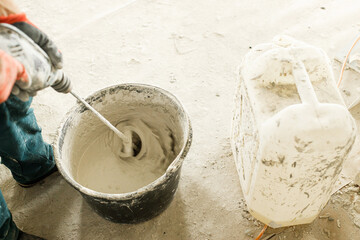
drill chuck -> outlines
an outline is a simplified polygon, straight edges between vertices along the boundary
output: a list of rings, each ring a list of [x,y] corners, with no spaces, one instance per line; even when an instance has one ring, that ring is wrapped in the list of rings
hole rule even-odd
[[[70,79],[66,76],[62,70],[58,70],[56,76],[57,74],[57,80],[50,86],[53,88],[57,91],[63,93],[69,93],[72,89],[72,85]]]

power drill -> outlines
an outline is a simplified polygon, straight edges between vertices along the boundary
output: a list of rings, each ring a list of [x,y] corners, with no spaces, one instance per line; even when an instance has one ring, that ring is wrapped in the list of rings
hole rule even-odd
[[[48,56],[36,43],[20,30],[10,24],[0,23],[0,48],[23,64],[29,77],[34,76],[39,79],[29,79],[31,82],[31,87],[22,90],[29,92],[31,96],[35,95],[37,91],[49,86],[53,87],[57,92],[67,93],[71,92],[72,88],[70,79],[66,76],[62,70],[59,70],[52,66],[52,64]]]
[[[37,91],[49,86],[62,93],[70,93],[81,102],[90,110],[122,140],[126,149],[132,148],[132,141],[130,137],[121,132],[106,119],[82,98],[72,91],[72,85],[70,79],[65,75],[63,71],[53,67],[51,62],[47,54],[31,39],[21,31],[12,25],[1,23],[0,26],[0,48],[23,64],[29,77],[33,77],[36,79],[29,79],[31,82],[30,88],[21,89],[28,92],[30,96],[35,96]]]

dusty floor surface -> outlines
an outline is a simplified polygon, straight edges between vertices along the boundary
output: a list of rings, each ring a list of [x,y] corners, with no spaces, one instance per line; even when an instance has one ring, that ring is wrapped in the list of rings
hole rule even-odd
[[[275,35],[284,33],[324,49],[331,58],[359,33],[360,25],[359,19],[360,5],[359,1],[323,0],[318,1],[258,0],[246,1],[184,0],[180,1],[160,0],[75,0],[24,0],[18,2],[32,20],[57,42],[64,55],[65,64],[64,69],[73,80],[75,90],[82,96],[86,96],[96,90],[112,84],[130,82],[153,84],[168,90],[177,96],[186,108],[192,121],[194,133],[193,144],[183,167],[179,188],[174,201],[165,212],[153,220],[137,225],[124,225],[108,222],[93,212],[78,193],[66,183],[58,173],[48,178],[45,182],[30,189],[22,189],[15,182],[6,168],[1,165],[0,186],[19,227],[25,231],[50,239],[251,239],[262,229],[262,224],[254,220],[246,209],[229,143],[234,88],[237,77],[237,70],[243,56],[251,46],[264,42],[269,42]],[[334,195],[318,218],[312,224],[281,229],[268,229],[264,236],[276,234],[272,239],[337,239],[352,240],[360,239],[360,202],[359,187],[348,186]],[[45,137],[49,141],[53,141],[60,121],[75,101],[70,95],[59,94],[47,88],[36,97],[33,105]],[[336,77],[340,73],[334,63]]]

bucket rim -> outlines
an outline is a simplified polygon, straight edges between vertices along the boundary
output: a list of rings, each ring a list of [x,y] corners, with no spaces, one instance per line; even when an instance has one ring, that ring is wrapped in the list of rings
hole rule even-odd
[[[163,175],[152,182],[132,192],[120,193],[105,193],[96,191],[83,186],[76,181],[66,172],[61,162],[59,146],[64,126],[66,122],[72,115],[76,113],[76,109],[82,108],[83,106],[78,100],[67,112],[62,119],[57,130],[55,139],[53,144],[55,161],[57,168],[62,176],[70,185],[81,193],[96,198],[101,199],[118,201],[121,200],[128,200],[140,197],[148,192],[156,189],[156,187],[167,181],[176,172],[180,169],[185,158],[191,146],[193,132],[188,113],[177,97],[168,91],[160,87],[148,84],[136,83],[123,83],[119,84],[114,84],[95,91],[88,95],[85,99],[88,103],[92,97],[93,98],[105,91],[109,91],[112,89],[124,89],[130,87],[136,88],[140,87],[144,89],[154,90],[163,94],[171,100],[183,111],[185,118],[185,127],[184,143],[176,157],[167,168]]]

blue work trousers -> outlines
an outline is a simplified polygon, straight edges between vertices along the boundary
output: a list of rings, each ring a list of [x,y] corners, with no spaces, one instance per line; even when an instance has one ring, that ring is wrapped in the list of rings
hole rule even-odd
[[[0,104],[0,151],[1,163],[10,169],[14,179],[21,184],[28,184],[46,174],[53,168],[55,164],[52,146],[44,142],[41,133],[41,129],[38,125],[32,109],[30,107],[32,99],[24,103],[12,94],[7,101]],[[12,219],[11,215],[0,190],[0,239],[16,239],[19,231]]]

